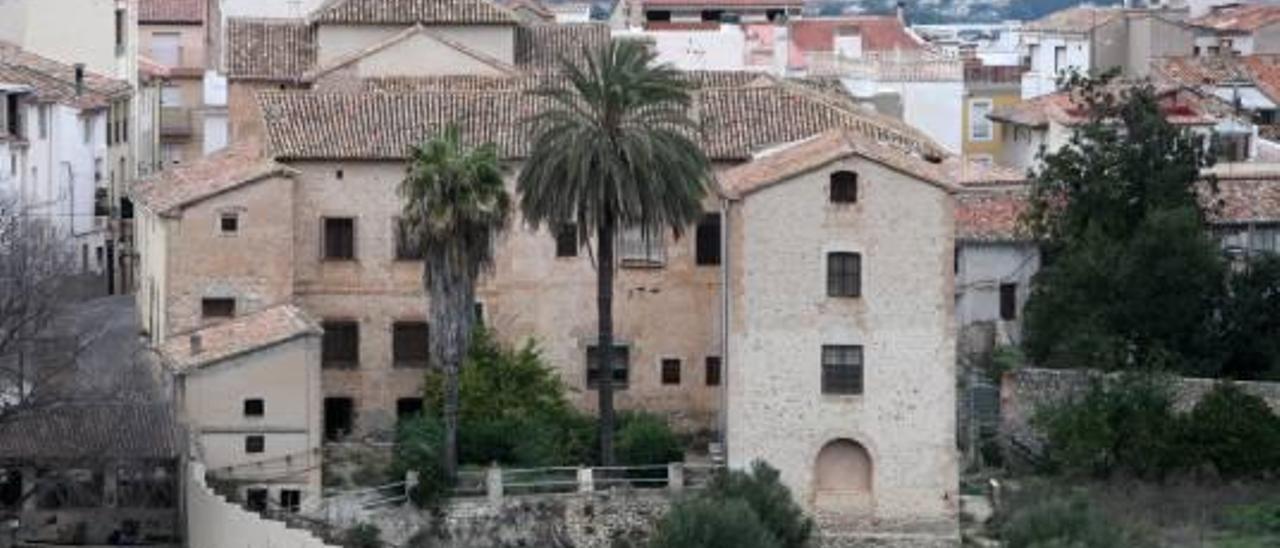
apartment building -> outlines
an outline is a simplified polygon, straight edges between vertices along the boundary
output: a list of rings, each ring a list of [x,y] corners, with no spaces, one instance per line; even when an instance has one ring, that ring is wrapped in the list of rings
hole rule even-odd
[[[218,77],[208,52],[213,36],[210,29],[210,5],[204,0],[140,0],[139,30],[141,55],[148,61],[165,68],[167,74],[160,92],[159,128],[160,140],[160,162],[167,167],[195,159],[226,146],[228,139],[228,129],[225,81]]]
[[[961,122],[961,154],[971,161],[992,165],[1001,154],[1003,142],[1002,128],[987,116],[998,108],[1007,108],[1020,102],[1022,66],[990,66],[970,63],[964,67],[964,100]]]
[[[1194,30],[1193,54],[1199,56],[1271,54],[1280,54],[1280,6],[1263,3],[1231,3],[1209,8],[1208,12],[1188,22]]]

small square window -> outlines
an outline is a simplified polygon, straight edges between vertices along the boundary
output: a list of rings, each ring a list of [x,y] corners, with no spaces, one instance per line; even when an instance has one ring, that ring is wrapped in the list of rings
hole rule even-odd
[[[204,298],[202,301],[202,316],[206,319],[223,319],[235,317],[235,298]]]
[[[856,173],[845,171],[839,171],[832,174],[830,178],[830,201],[833,203],[856,203],[858,196],[857,190],[858,182],[858,177]]]
[[[823,394],[856,395],[863,393],[863,346],[847,345],[824,345],[822,349],[822,372],[821,381]]]
[[[629,347],[622,345],[615,345],[612,357],[612,366],[613,380],[612,385],[614,389],[625,389],[628,383]],[[596,389],[601,375],[597,347],[593,345],[587,348],[587,383],[588,389]]]
[[[237,213],[223,213],[220,217],[220,229],[223,234],[234,234],[238,232],[239,226],[239,218]]]
[[[322,367],[327,368],[349,369],[357,367],[359,359],[359,323],[352,321],[326,321],[322,325],[324,332],[322,339]]]
[[[679,385],[681,382],[681,368],[682,362],[678,359],[663,359],[661,362],[661,379],[663,385]]]
[[[263,435],[250,435],[245,437],[245,452],[249,454],[257,454],[265,452],[265,439]]]
[[[828,295],[832,297],[859,297],[861,293],[861,258],[859,253],[836,252],[828,254]]]
[[[397,322],[393,324],[393,367],[427,367],[429,360],[429,328],[427,322],[413,321]]]
[[[279,496],[281,509],[289,513],[296,513],[300,510],[301,496],[301,491],[294,489],[281,489]]]
[[[719,386],[721,383],[721,358],[717,356],[708,356],[705,360],[705,382],[707,386]]]
[[[565,223],[556,227],[555,231],[556,251],[556,257],[561,258],[565,258],[576,257],[578,253],[578,236],[576,223]]]
[[[260,417],[264,416],[265,408],[264,400],[260,398],[253,398],[249,399],[245,399],[243,403],[243,412],[246,417]]]
[[[266,512],[269,498],[268,490],[264,488],[250,488],[246,490],[246,506],[250,511],[257,512]]]

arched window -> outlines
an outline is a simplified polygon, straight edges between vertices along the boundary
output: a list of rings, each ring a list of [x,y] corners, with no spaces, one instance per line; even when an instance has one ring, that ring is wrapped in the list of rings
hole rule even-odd
[[[858,189],[858,177],[856,173],[848,171],[838,171],[831,174],[830,179],[830,201],[833,203],[854,203],[857,201]]]
[[[873,486],[872,479],[873,466],[870,454],[860,443],[847,439],[837,439],[828,443],[821,449],[815,462],[814,477],[814,502],[820,508],[854,508],[866,506],[870,501]]]

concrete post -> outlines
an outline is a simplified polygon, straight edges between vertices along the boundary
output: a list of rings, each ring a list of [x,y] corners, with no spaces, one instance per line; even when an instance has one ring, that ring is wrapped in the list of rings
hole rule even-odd
[[[668,490],[673,493],[681,493],[684,489],[684,472],[683,463],[679,462],[668,463],[667,479],[668,477]]]
[[[579,493],[590,493],[594,492],[594,481],[593,470],[590,468],[578,468],[577,473],[578,489]]]
[[[486,489],[488,498],[491,504],[497,505],[501,503],[503,498],[503,478],[501,468],[496,465],[492,465],[487,471],[486,480]]]
[[[413,495],[413,491],[419,486],[419,472],[417,471],[411,470],[406,472],[404,489],[404,493],[407,499],[411,499]]]

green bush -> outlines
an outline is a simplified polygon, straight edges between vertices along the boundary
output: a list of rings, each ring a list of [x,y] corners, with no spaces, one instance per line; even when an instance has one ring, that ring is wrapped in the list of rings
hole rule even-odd
[[[740,500],[746,503],[782,548],[801,548],[808,545],[814,529],[814,524],[794,501],[788,488],[780,482],[779,472],[763,461],[755,461],[750,472],[738,471],[721,472],[711,481],[703,495],[709,500],[720,501]]]
[[[1272,501],[1232,507],[1225,512],[1224,523],[1225,528],[1235,533],[1252,534],[1280,535],[1280,499]]]
[[[443,446],[444,431],[442,422],[437,418],[425,414],[402,422],[397,431],[397,439],[393,455],[392,470],[402,479],[408,471],[418,472],[418,487],[409,493],[411,500],[422,507],[434,507],[445,495],[447,487],[443,471],[441,454]]]
[[[359,524],[345,530],[342,535],[341,540],[341,546],[344,548],[381,548],[382,544],[381,538],[381,531],[377,526],[370,524]]]
[[[619,419],[619,426],[615,439],[615,451],[619,464],[629,466],[661,465],[683,461],[683,445],[678,437],[672,430],[664,418],[655,414],[631,412],[622,414]]]
[[[1138,548],[1151,545],[1150,541],[1137,532],[1127,530],[1101,512],[1093,508],[1084,497],[1077,495],[1062,495],[1037,489],[1030,489],[1010,499],[1008,506],[1013,509],[1010,515],[999,518],[999,531],[1005,547],[1013,548]]]
[[[1197,459],[1202,462],[1211,463],[1221,476],[1228,478],[1264,475],[1280,471],[1280,417],[1273,413],[1262,399],[1247,393],[1232,384],[1221,383],[1208,392],[1196,405],[1190,413],[1187,422],[1188,446],[1194,448]]]
[[[738,499],[724,500],[697,497],[676,503],[658,524],[649,544],[650,548],[779,548],[783,546],[764,525],[746,502]]]

